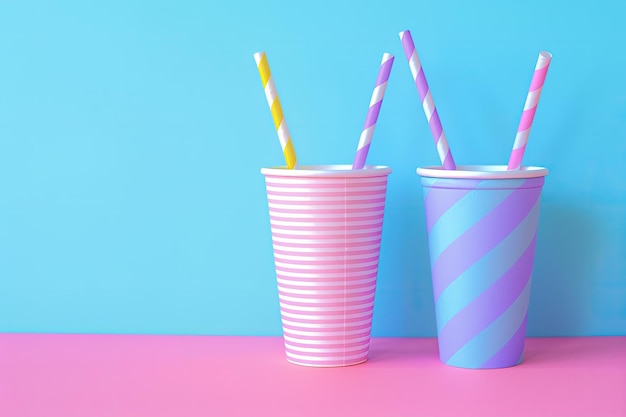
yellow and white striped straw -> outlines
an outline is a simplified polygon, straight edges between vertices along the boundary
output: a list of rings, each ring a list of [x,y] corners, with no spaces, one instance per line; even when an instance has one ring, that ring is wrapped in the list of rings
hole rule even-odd
[[[283,112],[276,89],[265,52],[256,52],[254,56],[258,69],[265,92],[266,98],[271,111],[275,126],[288,168],[291,169],[295,168],[297,164],[297,159],[287,124],[284,118]]]

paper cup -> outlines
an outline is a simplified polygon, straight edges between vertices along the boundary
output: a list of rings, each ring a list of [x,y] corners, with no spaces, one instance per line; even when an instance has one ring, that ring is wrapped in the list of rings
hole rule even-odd
[[[445,170],[438,167],[417,168],[417,172],[422,178],[438,336],[440,359],[446,364],[457,367],[481,369],[509,367],[521,363],[524,347],[527,315],[539,215],[540,195],[548,170],[540,167],[524,167],[518,171],[507,171],[507,166],[460,166],[455,170]]]
[[[277,168],[264,168],[260,171],[265,176],[284,339],[287,360],[298,365],[328,367],[353,365],[366,361],[368,356],[387,183],[390,168],[382,166],[367,166],[363,169],[353,171],[349,165],[328,165],[324,166],[300,166],[296,169]]]

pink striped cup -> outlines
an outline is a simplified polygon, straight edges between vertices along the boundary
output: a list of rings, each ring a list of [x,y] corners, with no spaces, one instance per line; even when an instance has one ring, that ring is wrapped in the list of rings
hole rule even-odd
[[[284,339],[287,360],[298,365],[321,367],[346,366],[366,362],[368,355],[388,176],[392,169],[384,166],[367,166],[359,170],[352,170],[350,165],[320,165],[316,166],[300,166],[291,170],[284,167],[264,168],[260,171],[265,176]]]

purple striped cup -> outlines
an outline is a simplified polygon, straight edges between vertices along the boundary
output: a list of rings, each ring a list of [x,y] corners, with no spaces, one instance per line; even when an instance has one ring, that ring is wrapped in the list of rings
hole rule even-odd
[[[548,170],[540,167],[524,167],[517,171],[507,171],[507,166],[460,166],[455,170],[445,170],[440,167],[417,168],[423,188],[438,336],[440,360],[446,364],[457,367],[480,369],[509,367],[521,363],[523,354],[531,281],[539,216],[540,195]]]
[[[264,168],[260,171],[265,176],[285,349],[287,361],[300,365],[320,367],[347,366],[365,362],[368,356],[388,174],[392,169],[382,166],[367,166],[359,170],[352,170],[350,165],[327,165],[323,166],[300,166],[291,170],[284,167]]]

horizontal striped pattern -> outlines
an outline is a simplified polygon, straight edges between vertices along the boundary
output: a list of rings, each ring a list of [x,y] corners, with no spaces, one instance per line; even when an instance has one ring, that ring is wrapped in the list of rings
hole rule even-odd
[[[266,174],[266,185],[282,322],[287,360],[298,365],[326,367],[352,365],[366,361],[368,354],[378,266],[388,171],[372,170],[371,175],[355,177],[282,176]]]
[[[520,364],[524,347],[526,323],[539,213],[539,203],[544,177],[535,178],[478,180],[474,179],[443,179],[423,178],[422,183],[425,188],[425,203],[438,334],[440,358],[445,364],[467,368],[500,368]]]

